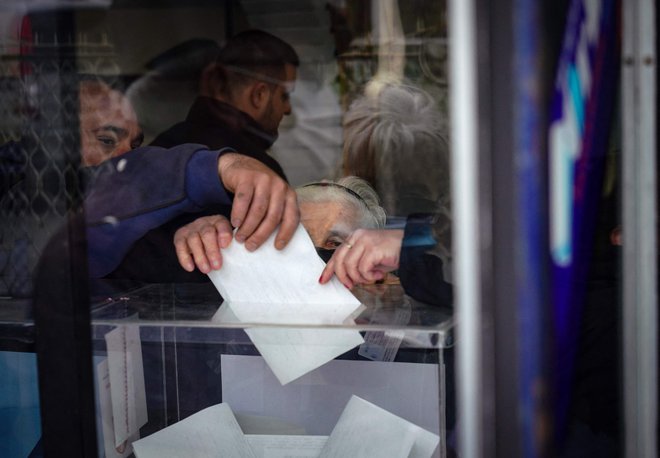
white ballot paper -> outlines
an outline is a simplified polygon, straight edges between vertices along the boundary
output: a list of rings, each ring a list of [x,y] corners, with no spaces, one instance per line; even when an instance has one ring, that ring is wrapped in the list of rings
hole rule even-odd
[[[122,324],[105,335],[108,358],[108,363],[115,446],[122,450],[127,446],[130,438],[138,434],[140,429],[148,420],[147,412],[145,386],[139,330],[139,326],[135,325]]]
[[[256,458],[237,422],[228,404],[222,403],[207,408],[147,437],[133,443],[136,458],[204,458],[227,457]]]
[[[360,302],[335,277],[325,286],[317,282],[325,265],[317,254],[310,238],[303,226],[299,225],[292,239],[284,250],[279,251],[274,248],[274,234],[256,251],[249,253],[241,243],[233,242],[223,253],[223,268],[212,272],[208,275],[239,322],[249,323],[309,325],[342,324],[360,306]],[[345,352],[364,342],[358,331],[346,329],[315,329],[274,327],[262,328],[252,328],[245,330],[280,382],[285,384],[324,364]]]
[[[318,457],[357,458],[430,458],[439,444],[439,437],[399,417],[356,396],[352,396],[330,436],[298,435],[252,435],[243,433],[228,403],[214,405],[132,444],[136,458],[203,458],[220,457],[253,458],[314,458]]]
[[[318,458],[372,458],[377,457],[400,458],[427,458],[431,457],[439,443],[439,436],[423,429],[414,424],[356,396],[352,396],[333,430]]]
[[[246,435],[246,438],[257,458],[317,458],[326,442],[329,436],[284,435]]]
[[[126,446],[116,448],[115,443],[112,404],[110,389],[110,376],[107,357],[96,365],[97,388],[99,416],[97,416],[97,428],[101,428],[103,439],[99,453],[99,456],[103,456],[106,458],[127,458],[133,451],[131,443],[139,438],[137,433],[129,437]]]

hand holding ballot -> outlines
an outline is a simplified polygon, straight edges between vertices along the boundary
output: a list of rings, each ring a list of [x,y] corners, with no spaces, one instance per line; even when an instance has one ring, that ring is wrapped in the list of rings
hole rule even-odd
[[[319,280],[320,284],[325,284],[335,275],[346,287],[351,288],[356,284],[368,284],[384,278],[388,272],[395,270],[399,267],[401,249],[404,231],[396,229],[377,230],[357,229],[335,252],[327,264]]]
[[[248,251],[255,251],[277,228],[277,235],[274,243],[276,249],[283,249],[291,239],[300,219],[295,193],[282,178],[260,162],[252,158],[234,153],[226,153],[218,159],[218,172],[221,180],[226,189],[234,194],[231,216],[231,223],[224,215],[217,215],[201,217],[177,230],[174,237],[174,242],[177,258],[180,264],[186,271],[192,272],[196,266],[203,274],[222,267],[222,256],[220,250],[228,247],[234,237],[245,246]],[[234,236],[232,226],[239,228]]]
[[[221,180],[226,189],[234,194],[231,215],[231,224],[238,229],[235,236],[237,241],[244,243],[248,251],[254,251],[279,227],[275,241],[275,247],[280,250],[287,245],[298,225],[300,217],[295,192],[284,180],[271,169],[255,159],[237,153],[229,153],[221,156],[218,162],[218,172]]]
[[[228,247],[233,238],[233,230],[228,219],[222,215],[213,215],[211,216],[201,217],[177,230],[174,236],[175,249],[179,263],[187,272],[192,272],[196,266],[202,273],[207,274],[213,269],[218,269],[222,267],[222,255],[220,250]]]

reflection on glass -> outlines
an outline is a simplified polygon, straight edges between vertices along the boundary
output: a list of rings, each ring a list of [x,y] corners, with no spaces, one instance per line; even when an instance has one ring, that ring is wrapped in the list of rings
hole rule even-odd
[[[372,254],[362,243],[368,233],[391,240],[392,254],[343,282],[363,305],[353,322],[341,323],[360,343],[367,327],[366,346],[341,356],[356,362],[405,363],[436,366],[442,364],[452,305],[450,216],[446,100],[446,39],[443,1],[329,1],[279,2],[276,11],[270,2],[195,2],[95,2],[94,6],[66,7],[72,21],[64,25],[54,20],[61,11],[24,8],[0,19],[11,35],[0,37],[0,97],[3,113],[0,129],[0,296],[13,306],[11,320],[24,320],[35,286],[42,297],[52,297],[53,284],[34,285],[38,265],[51,274],[66,272],[52,262],[61,249],[70,253],[68,217],[85,218],[88,270],[92,295],[95,373],[104,375],[96,390],[110,396],[118,391],[102,384],[122,379],[107,361],[125,358],[124,371],[129,371],[139,351],[108,349],[105,338],[120,320],[136,325],[133,346],[141,349],[148,420],[139,433],[142,438],[206,407],[222,402],[220,355],[258,353],[239,323],[210,322],[222,299],[209,286],[207,272],[216,268],[235,227],[249,248],[279,228],[294,230],[299,218],[325,262],[349,253]],[[129,455],[138,422],[127,431],[99,430],[99,449]],[[306,329],[311,353],[323,334],[317,324]],[[392,399],[398,390],[384,378],[381,395]],[[444,425],[431,428],[441,439],[436,455],[444,451]],[[443,402],[445,386],[433,377],[433,390]],[[64,276],[72,290],[86,279]],[[247,195],[246,213],[231,213]],[[104,398],[105,416],[117,400]],[[336,381],[324,380],[318,384],[332,388]],[[288,323],[259,323],[277,328]],[[350,255],[344,261],[364,259]]]

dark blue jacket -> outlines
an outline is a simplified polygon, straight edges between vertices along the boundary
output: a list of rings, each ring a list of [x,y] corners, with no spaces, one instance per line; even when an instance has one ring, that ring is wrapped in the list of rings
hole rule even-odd
[[[93,177],[85,202],[85,212],[88,230],[89,269],[91,278],[99,278],[111,275],[118,268],[133,245],[149,232],[186,217],[188,222],[216,206],[230,205],[232,196],[225,190],[219,178],[217,162],[220,155],[233,150],[227,149],[212,151],[201,145],[185,144],[167,150],[159,147],[145,147],[136,149],[102,164],[92,171]],[[170,231],[168,230],[161,246],[155,247],[152,259],[141,259],[138,265],[125,266],[132,271],[140,268],[145,275],[168,281],[165,267],[172,271],[185,273],[176,260]],[[162,255],[161,251],[168,252],[169,265],[164,266],[157,261]],[[175,223],[177,228],[186,223]],[[153,274],[143,271],[147,267]]]
[[[263,131],[259,125],[251,117],[232,106],[209,97],[200,96],[195,101],[184,121],[177,124],[161,134],[152,142],[152,146],[158,146],[169,148],[188,143],[193,143],[203,145],[212,150],[228,147],[262,162],[286,180],[286,176],[278,162],[266,152],[277,137]],[[200,216],[215,214],[219,214],[229,217],[231,209],[230,200],[223,204],[216,202],[194,213],[183,213],[144,233],[124,255],[124,260],[113,271],[103,275],[109,278],[120,279],[128,278],[145,282],[169,282],[186,283],[209,282],[208,277],[197,270],[190,273],[182,269],[179,265],[172,247],[172,241],[176,230]]]

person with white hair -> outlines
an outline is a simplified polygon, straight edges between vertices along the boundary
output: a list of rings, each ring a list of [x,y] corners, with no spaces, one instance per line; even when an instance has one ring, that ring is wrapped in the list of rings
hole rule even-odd
[[[418,87],[408,84],[387,82],[372,87],[352,103],[344,118],[343,176],[354,175],[367,180],[380,196],[388,216],[404,217],[416,213],[436,213],[449,208],[449,191],[450,187],[448,163],[449,155],[446,120],[432,96]]]
[[[320,256],[327,261],[337,247],[341,245],[351,233],[360,228],[373,229],[384,227],[386,219],[385,211],[380,205],[379,197],[373,188],[363,179],[349,175],[336,181],[324,181],[310,183],[296,188],[296,192],[301,216],[301,222],[309,234]]]

